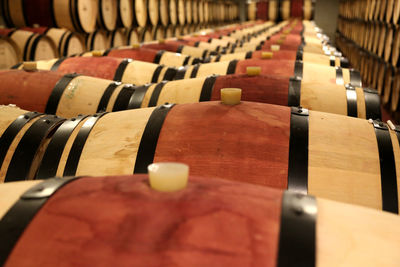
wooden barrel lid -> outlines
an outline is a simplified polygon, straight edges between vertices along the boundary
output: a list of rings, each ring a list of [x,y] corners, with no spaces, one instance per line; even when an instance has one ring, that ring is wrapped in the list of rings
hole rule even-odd
[[[73,10],[75,10],[74,16],[73,18],[76,22],[77,20],[77,25],[80,25],[83,31],[88,33],[94,31],[96,26],[96,22],[98,11],[98,5],[97,1],[87,0],[79,0]],[[54,5],[54,9],[56,9],[56,5]]]
[[[393,43],[392,52],[391,62],[393,66],[397,66],[399,61],[400,45],[400,28],[398,27],[396,27],[393,39]]]
[[[145,27],[147,22],[147,0],[135,0],[135,15],[137,23],[140,27]]]
[[[169,22],[169,1],[167,0],[159,0],[159,15],[161,24],[165,27],[167,27]]]
[[[400,110],[400,104],[399,106],[400,98],[400,74],[397,72],[394,78],[393,84],[392,91],[391,99],[390,108],[392,112],[396,112],[396,111]]]
[[[117,47],[127,45],[127,40],[126,29],[124,28],[119,28],[111,32],[109,32],[108,37],[109,48],[115,47]]]
[[[177,0],[170,0],[169,3],[168,8],[169,6],[169,15],[170,21],[172,25],[177,25],[178,23],[178,7]]]
[[[21,55],[21,54],[18,47],[15,43],[14,41],[9,38],[4,36],[0,36],[0,69],[8,69],[15,65],[22,60]]]
[[[186,22],[187,24],[191,24],[192,22],[192,0],[185,0],[185,10]]]
[[[123,25],[125,28],[129,28],[132,26],[134,19],[134,15],[133,2],[130,0],[119,0],[119,16]]]
[[[148,9],[148,17],[151,25],[155,26],[158,24],[159,18],[159,0],[147,0],[148,2],[147,11]]]
[[[178,21],[180,25],[185,25],[186,14],[185,11],[185,0],[177,0],[178,4],[177,5]]]
[[[165,32],[165,28],[161,25],[158,25],[152,28],[152,32],[153,40],[161,40],[165,38],[166,36]]]
[[[109,31],[111,31],[115,29],[117,25],[118,8],[117,1],[115,0],[99,0],[99,1],[98,22],[101,27]]]
[[[199,4],[198,0],[192,0],[192,16],[193,24],[198,24],[199,22],[199,12],[198,8]]]
[[[107,32],[106,32],[102,30],[97,30],[92,33],[88,34],[86,38],[86,48],[88,51],[97,50],[104,50],[109,48],[107,40]]]
[[[170,38],[175,37],[175,31],[174,27],[175,29],[174,25],[168,25],[170,26],[166,27],[165,32],[165,38]]]
[[[129,30],[128,37],[128,45],[139,44],[141,41],[139,33],[137,28],[131,28],[133,29]]]

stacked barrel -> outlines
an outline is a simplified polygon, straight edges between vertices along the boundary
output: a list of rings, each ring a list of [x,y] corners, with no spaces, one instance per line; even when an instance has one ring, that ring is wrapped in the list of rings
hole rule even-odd
[[[400,88],[400,76],[398,69],[400,62],[399,58],[400,40],[399,20],[400,14],[400,5],[398,1],[340,1],[340,15],[338,23],[338,27],[337,44],[349,59],[353,65],[361,71],[363,83],[373,88],[377,88],[383,103],[388,112],[394,117],[400,119],[400,106],[399,102]]]
[[[21,1],[1,0],[0,24],[8,28],[0,30],[0,43],[2,50],[1,64],[0,68],[7,68],[22,60],[37,60],[68,56],[94,50],[99,50],[126,45],[136,44],[141,42],[173,37],[191,33],[210,27],[221,26],[238,19],[238,8],[236,3],[230,2],[210,2],[203,0],[151,0],[147,1],[119,0],[108,0],[100,1],[82,0],[77,3],[68,0],[64,1],[50,0]]]
[[[11,266],[197,266],[397,266],[400,261],[399,179],[400,175],[400,127],[393,121],[383,122],[378,91],[365,86],[359,73],[312,21],[295,18],[276,23],[262,20],[230,24],[149,42],[136,41],[130,45],[100,48],[63,57],[22,59],[10,69],[0,71],[0,182],[0,260],[0,265]],[[191,1],[177,1],[177,23],[195,20]],[[223,22],[232,3],[212,2],[209,16]],[[60,20],[83,28],[90,24],[75,22],[82,17],[54,15],[40,20]],[[94,12],[89,2],[69,1],[74,10]],[[51,1],[60,13],[64,1]],[[132,18],[137,20],[144,13],[128,11]],[[33,27],[37,37],[42,27]],[[135,1],[135,5],[146,6],[146,2]],[[110,16],[97,20],[105,24]],[[30,45],[25,53],[32,54]],[[157,9],[145,8],[150,13]],[[296,4],[293,12],[300,11]],[[234,12],[227,19],[234,19]]]
[[[247,6],[248,19],[252,20],[256,19],[265,20],[275,21],[280,20],[287,20],[294,17],[298,18],[302,18],[306,20],[312,20],[314,16],[314,10],[315,0],[261,0],[257,1],[250,1]]]

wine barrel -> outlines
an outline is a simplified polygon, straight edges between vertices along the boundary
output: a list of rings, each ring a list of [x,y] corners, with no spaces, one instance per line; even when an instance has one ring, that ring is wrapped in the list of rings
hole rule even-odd
[[[25,61],[36,60],[42,60],[54,58],[58,56],[57,49],[53,41],[47,36],[22,30],[0,29],[0,35],[9,37],[11,39],[16,43],[21,53],[20,57]]]
[[[152,29],[152,36],[153,40],[162,40],[166,37],[165,34],[165,28],[161,25],[156,25],[158,26],[153,26]]]
[[[192,23],[192,0],[185,0],[185,11],[186,25]]]
[[[14,174],[17,175],[21,174],[28,179],[34,177],[45,149],[53,133],[61,124],[61,123],[66,120],[53,115],[46,115],[36,112],[28,112],[13,106],[1,106],[0,109],[0,129],[1,136],[0,141],[1,145],[0,156],[0,181],[12,181]],[[25,162],[23,167],[17,164],[20,160]]]
[[[395,75],[395,69],[390,65],[388,65],[385,73],[383,91],[381,92],[382,96],[382,104],[385,105],[389,105],[391,101],[392,92],[394,75]]]
[[[22,60],[21,55],[21,53],[17,45],[14,41],[9,38],[5,36],[0,36],[0,69],[8,69],[10,68]]]
[[[131,27],[133,24],[135,18],[134,13],[134,5],[133,1],[129,0],[118,0],[118,20],[120,25],[125,28],[131,28]]]
[[[280,2],[280,14],[282,19],[284,20],[288,20],[290,17],[290,7],[291,1],[289,0],[284,0]]]
[[[147,4],[147,0],[135,0],[134,3],[136,5],[134,5],[136,24],[140,27],[144,28],[146,25],[148,19]]]
[[[66,74],[71,73],[77,73],[94,77],[106,79],[139,85],[141,85],[152,82],[159,82],[165,80],[172,80],[176,74],[176,69],[171,67],[166,67],[161,65],[145,62],[128,59],[109,57],[72,57],[70,58],[62,58],[58,60],[50,66],[47,66],[43,69],[51,69],[51,70]],[[37,68],[41,69],[40,63]]]
[[[314,4],[313,0],[304,0],[304,20],[312,20],[314,16]]]
[[[291,17],[295,17],[302,18],[303,17],[303,13],[304,1],[302,0],[290,0],[290,15]]]
[[[398,66],[399,64],[400,43],[400,29],[399,27],[395,27],[397,28],[393,29],[394,31],[392,48],[391,61],[392,66]]]
[[[171,24],[172,25],[167,26],[165,30],[165,38],[171,38],[175,37],[175,26]]]
[[[269,0],[268,7],[268,17],[270,21],[276,21],[278,17],[279,8],[278,5],[278,0]]]
[[[176,25],[179,23],[178,12],[178,5],[177,0],[170,0],[168,5],[169,9],[169,16],[171,24],[175,26]]]
[[[199,21],[199,13],[198,4],[199,6],[198,0],[192,0],[192,19],[193,25],[198,25]]]
[[[140,28],[139,30],[139,34],[141,42],[150,42],[154,40],[153,37],[151,29],[151,27],[147,27],[143,28]]]
[[[68,56],[76,54],[80,54],[85,51],[85,48],[82,40],[79,34],[70,31],[66,29],[51,28],[43,27],[36,27],[34,28],[24,27],[20,29],[23,30],[45,35],[53,41],[57,48],[58,54],[61,56]]]
[[[198,13],[199,23],[200,25],[204,23],[205,22],[204,13],[204,2],[205,1],[201,0],[196,1],[198,2]]]
[[[128,45],[136,45],[140,43],[141,42],[140,37],[140,36],[139,32],[137,28],[133,28],[128,31],[127,38]]]
[[[165,27],[167,27],[169,23],[169,0],[160,0],[159,3],[159,15],[160,23]]]
[[[26,266],[36,261],[43,266],[52,266],[61,261],[66,265],[82,265],[154,266],[165,265],[166,258],[176,266],[210,266],[231,267],[246,266],[249,262],[268,267],[300,264],[304,266],[335,266],[340,265],[355,266],[364,265],[366,260],[374,266],[395,266],[400,259],[396,252],[400,247],[398,239],[400,220],[398,216],[310,196],[304,196],[290,192],[207,177],[190,176],[186,188],[176,192],[161,193],[151,188],[146,175],[108,177],[82,177],[78,178],[3,184],[0,188],[5,208],[1,215],[4,222],[0,231],[3,235],[4,253],[0,261],[7,266]],[[31,196],[43,187],[50,192],[37,206]],[[76,248],[82,244],[95,244],[78,253]],[[19,206],[28,207],[23,211],[17,210]],[[294,264],[286,263],[289,255]],[[123,240],[116,232],[123,234]],[[140,241],[140,245],[130,240]],[[351,247],[347,240],[353,241]],[[77,233],[72,238],[70,233]],[[60,226],[61,217],[64,223]],[[13,229],[12,235],[8,229]],[[366,236],[370,242],[365,242]]]
[[[261,1],[256,3],[256,18],[259,19],[264,20],[268,20],[268,1]]]
[[[393,84],[391,100],[390,106],[390,110],[393,112],[398,112],[400,109],[400,104],[399,106],[400,98],[400,76],[399,71],[397,71],[394,77]]]
[[[178,24],[182,26],[185,25],[186,20],[185,5],[185,0],[177,0],[177,10]]]
[[[393,11],[392,22],[392,23],[396,25],[396,23],[397,25],[399,20],[400,14],[400,3],[398,1],[394,1]]]
[[[87,35],[86,36],[85,40],[86,46],[86,50],[90,51],[97,50],[104,50],[109,48],[108,40],[107,36],[107,32],[106,32],[103,30],[97,30]]]
[[[159,0],[147,0],[148,7],[147,5],[147,7],[149,24],[153,26],[154,26],[158,25],[159,17]]]
[[[26,1],[2,0],[3,10],[3,15],[6,22],[9,27],[15,26],[19,27],[30,26],[37,24],[42,26],[66,28],[73,31],[86,32],[91,32],[95,29],[97,13],[97,3],[89,0],[79,2],[79,4],[71,0],[67,1],[61,0],[38,0]]]
[[[214,100],[220,100],[220,90],[224,88],[242,88],[242,100],[290,106],[301,106],[308,109],[345,115],[362,118],[381,119],[380,108],[380,100],[377,92],[369,89],[357,88],[346,86],[333,85],[327,86],[323,83],[309,83],[294,79],[290,79],[264,75],[260,76],[237,75],[223,76],[212,76],[208,77],[157,83],[134,87],[101,79],[84,76],[38,71],[9,71],[0,73],[3,83],[0,87],[0,104],[8,104],[11,98],[13,103],[24,109],[54,114],[68,118],[82,114],[90,114],[102,111],[112,111],[157,106],[167,102],[180,104]],[[137,90],[144,92],[139,97],[131,94]],[[46,80],[46,75],[55,77],[51,80]]]
[[[209,59],[209,62],[216,62],[236,59],[240,60],[247,59],[271,59],[278,60],[276,59],[293,60],[301,60],[304,62],[319,64],[327,66],[339,66],[345,68],[349,68],[349,61],[343,57],[329,56],[312,53],[302,52],[300,49],[298,52],[294,51],[286,50],[281,50],[272,52],[258,51],[253,51],[236,53],[214,56]]]
[[[119,28],[115,30],[108,32],[108,47],[113,48],[113,47],[117,47],[127,45],[128,40],[127,39],[127,33],[125,28]]]
[[[116,29],[117,25],[118,13],[118,4],[116,0],[99,0],[98,7],[98,13],[97,22],[100,28],[102,28],[108,31],[112,31]]]
[[[211,19],[209,9],[209,2],[206,0],[204,0],[203,3],[203,11],[204,19],[204,23],[207,23],[211,21]]]
[[[246,60],[236,60],[202,64],[194,65],[179,69],[175,79],[185,79],[197,77],[203,77],[214,74],[224,75],[231,74],[246,74],[248,67],[259,67],[262,74],[276,75],[288,78],[294,76],[298,77],[308,82],[320,81],[325,82],[328,84],[336,84],[341,85],[350,84],[356,87],[360,87],[362,86],[359,72],[352,69],[346,69],[339,67],[321,66],[323,65],[299,61],[281,60],[271,60],[250,59]]]
[[[104,54],[104,56],[108,56],[120,58],[129,58],[137,60],[170,66],[178,67],[186,65],[191,65],[196,64],[202,61],[198,58],[194,58],[189,56],[176,53],[169,52],[164,50],[155,50],[147,48],[126,48],[122,49],[120,48],[118,49],[113,49],[107,50]]]
[[[177,42],[160,42],[162,43],[143,44],[142,47],[144,48],[148,48],[156,50],[164,50],[172,52],[175,52],[183,54],[192,56],[193,57],[204,58],[209,57],[212,53],[212,52],[206,49],[184,45],[181,44]]]
[[[53,114],[67,118],[71,118],[83,114],[93,114],[98,112],[111,111],[120,109],[121,103],[125,100],[120,97],[126,95],[126,91],[131,89],[133,86],[129,84],[124,84],[108,80],[75,74],[64,74],[56,72],[42,71],[22,71],[10,70],[0,72],[0,76],[3,82],[0,86],[0,103],[8,104],[11,102],[26,110],[33,110],[49,114]],[[9,89],[5,89],[8,85]]]
[[[233,180],[238,180],[278,188],[287,188],[331,199],[398,213],[398,204],[396,178],[400,172],[395,170],[399,163],[400,149],[396,132],[382,123],[374,122],[332,114],[251,102],[244,102],[233,107],[216,102],[205,102],[196,104],[164,105],[157,108],[149,108],[94,115],[76,123],[73,136],[70,131],[65,135],[64,124],[55,132],[46,149],[36,177],[43,178],[54,176],[95,175],[129,174],[146,172],[148,164],[155,162],[179,161],[190,165],[192,175],[213,176]],[[7,181],[25,179],[26,175],[7,174]],[[29,162],[19,160],[17,166],[19,170],[25,170]],[[60,143],[56,141],[62,136],[64,141]],[[387,153],[379,153],[384,149]]]

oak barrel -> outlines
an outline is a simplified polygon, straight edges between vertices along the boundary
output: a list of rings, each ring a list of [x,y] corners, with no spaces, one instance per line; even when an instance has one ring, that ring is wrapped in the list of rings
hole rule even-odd
[[[278,190],[206,177],[190,176],[187,187],[180,191],[168,193],[158,192],[150,188],[147,176],[143,175],[100,177],[83,177],[69,180],[65,179],[4,184],[0,186],[1,198],[4,208],[0,215],[7,223],[11,218],[18,223],[13,225],[7,224],[2,225],[3,243],[5,248],[1,260],[7,266],[29,266],[33,261],[43,266],[53,266],[61,261],[68,265],[167,266],[203,266],[240,267],[254,263],[260,266],[295,266],[302,262],[304,266],[357,266],[369,263],[375,266],[395,266],[400,259],[397,252],[400,248],[398,241],[400,217],[355,206]],[[52,191],[42,201],[43,205],[39,206],[24,198],[40,188],[48,188],[53,185]],[[37,210],[26,208],[32,213],[17,213],[18,204],[25,207],[30,204]],[[86,243],[86,248],[77,254],[77,248]],[[287,255],[291,255],[289,264]]]
[[[102,28],[108,31],[112,31],[116,29],[117,25],[118,13],[118,5],[117,0],[98,0],[98,13],[97,22],[100,28]]]
[[[218,102],[204,102],[204,103],[173,105],[168,104],[154,108],[148,108],[103,114],[99,113],[76,122],[73,136],[70,131],[64,136],[63,125],[55,132],[46,149],[36,177],[41,178],[56,176],[129,174],[146,172],[148,164],[155,162],[165,162],[176,161],[188,164],[193,175],[212,176],[241,181],[278,188],[293,190],[326,198],[398,213],[398,184],[399,170],[400,150],[397,132],[378,120],[371,123],[366,120],[302,109],[250,102],[243,102],[235,106],[224,105]],[[14,172],[7,174],[8,180],[25,179],[25,175],[19,176]],[[25,170],[28,162],[18,161],[18,169]],[[62,136],[64,142],[56,141]],[[380,154],[382,149],[388,152]]]

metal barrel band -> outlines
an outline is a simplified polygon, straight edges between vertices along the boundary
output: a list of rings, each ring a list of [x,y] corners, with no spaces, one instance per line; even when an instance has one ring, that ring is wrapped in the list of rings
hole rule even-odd
[[[146,84],[144,85],[135,87],[135,90],[131,96],[131,97],[127,106],[127,109],[134,109],[141,108],[142,103],[147,91],[152,84]]]
[[[252,57],[253,52],[252,51],[248,51],[245,56],[245,59],[251,59]]]
[[[184,77],[186,73],[187,69],[188,71],[189,66],[181,66],[183,67],[179,67],[176,74],[174,78],[174,80],[179,80],[184,79]]]
[[[165,50],[161,50],[157,51],[157,52],[154,58],[153,63],[158,64],[160,63],[162,55],[165,53]]]
[[[380,97],[377,91],[378,90],[367,88],[363,88],[365,104],[366,112],[366,119],[379,119],[379,121],[382,117],[381,112],[381,106]]]
[[[36,175],[36,179],[47,179],[56,176],[60,160],[63,153],[65,147],[70,137],[73,132],[78,126],[87,116],[80,115],[66,121],[57,129],[52,138],[45,152],[40,165],[38,171]]]
[[[149,101],[148,107],[153,107],[157,106],[157,103],[162,90],[165,85],[168,81],[162,81],[162,82],[156,85],[153,91]]]
[[[303,77],[303,62],[301,61],[295,61],[294,72],[294,76],[297,78],[302,79]]]
[[[349,69],[350,77],[350,82],[353,86],[358,87],[362,87],[361,77],[359,72],[358,71],[353,69]]]
[[[230,62],[228,66],[226,74],[228,75],[230,74],[234,74],[236,70],[237,62],[238,64],[239,60],[234,60],[230,61]]]
[[[173,67],[167,67],[166,71],[165,72],[164,76],[162,80],[166,80],[169,81],[174,80],[175,76],[176,78],[177,73],[177,69]],[[154,81],[154,83],[156,82],[158,81]]]
[[[301,94],[301,79],[297,77],[292,77],[289,79],[288,102],[288,106],[291,106],[296,107],[300,106]]]
[[[353,117],[358,117],[357,101],[357,97],[356,88],[350,84],[346,84],[345,86],[346,90],[347,106],[347,115]]]
[[[381,180],[382,202],[382,210],[390,212],[399,214],[398,205],[398,198],[397,185],[396,168],[393,147],[391,139],[389,130],[386,124],[378,120],[369,121],[373,124],[376,136],[379,154],[380,166]]]
[[[300,48],[299,48],[296,53],[296,60],[298,61],[302,61],[303,59],[303,50]]]
[[[336,60],[335,56],[330,56],[330,65],[331,67],[335,67],[336,65]]]
[[[304,194],[308,194],[308,159],[309,127],[309,111],[300,107],[292,107],[291,110],[290,131],[289,150],[288,179],[288,190],[298,192]]]
[[[348,59],[344,57],[340,57],[340,66],[343,68],[348,68],[350,67],[350,63]]]
[[[99,113],[89,117],[82,126],[79,131],[73,143],[68,156],[66,164],[64,169],[63,176],[74,176],[76,173],[82,151],[85,145],[87,139],[91,131],[101,117],[108,113]]]
[[[72,38],[73,37],[75,33],[70,33],[66,38],[65,43],[64,41],[65,45],[63,51],[60,51],[60,56],[63,55],[63,56],[67,56],[68,54],[69,43]]]
[[[191,58],[190,56],[185,56],[185,58],[182,64],[182,66],[188,65],[189,61]],[[193,59],[194,62],[196,59]],[[199,61],[198,63],[200,63]]]
[[[66,120],[54,115],[48,115],[39,119],[32,124],[21,139],[18,145],[15,150],[7,170],[5,177],[5,182],[18,181],[27,179],[31,171],[32,163],[35,158],[37,152],[43,142],[48,136],[52,132],[59,127],[61,123]]]
[[[0,168],[2,165],[5,157],[11,144],[22,128],[29,122],[33,119],[41,115],[42,115],[42,113],[34,112],[28,112],[20,116],[10,124],[0,137]]]
[[[31,46],[29,58],[28,60],[32,60],[32,61],[36,60],[36,59],[35,55],[37,46],[39,42],[44,36],[45,35],[39,35],[38,37],[34,39]]]
[[[133,85],[129,84],[125,84],[119,93],[116,99],[112,110],[113,112],[118,111],[126,110],[128,106],[129,102],[130,99],[135,90],[135,88]]]
[[[159,77],[163,68],[166,66],[162,65],[159,65],[154,71],[151,81],[153,83],[157,83],[159,79]]]
[[[31,61],[30,56],[26,55],[28,54],[28,48],[30,44],[32,39],[34,39],[32,38],[38,35],[34,33],[32,33],[26,41],[25,45],[23,49],[23,53],[22,56],[24,61]]]
[[[198,71],[201,65],[202,64],[197,64],[193,66],[190,76],[190,78],[196,78],[197,76]]]
[[[97,108],[97,113],[104,112],[106,111],[109,101],[113,93],[116,89],[117,87],[121,85],[121,83],[119,82],[111,82],[105,90],[101,98]]]
[[[52,66],[50,70],[53,71],[57,71],[59,67],[63,62],[63,61],[67,59],[66,57],[61,57],[63,58],[58,59]]]
[[[133,60],[131,59],[124,59],[118,66],[113,79],[115,81],[121,82],[123,75],[129,63],[133,62]]]
[[[152,113],[148,121],[142,136],[138,150],[134,169],[133,173],[147,173],[147,166],[153,162],[158,140],[162,127],[167,116],[169,112],[174,106],[174,104],[165,104],[156,108]]]
[[[116,48],[111,47],[113,48],[110,48],[104,51],[103,56],[108,56],[111,51],[115,49]]]
[[[182,51],[184,47],[184,45],[181,45],[177,48],[176,53],[182,53]]]
[[[277,267],[290,267],[301,266],[314,267],[316,264],[316,232],[317,206],[316,199],[312,196],[295,193],[289,191],[285,191],[282,198],[281,218],[280,227],[278,252]]]
[[[336,68],[335,66],[336,74],[336,84],[340,85],[344,85],[343,72],[342,68],[337,66]]]
[[[24,193],[15,204],[11,207],[0,221],[0,236],[2,237],[2,241],[0,245],[0,265],[4,266],[13,249],[23,233],[32,220],[51,196],[55,194],[60,188],[79,177],[75,177],[73,178],[55,178],[44,181],[34,186]]]
[[[206,58],[209,53],[209,51],[208,50],[204,50],[202,54],[202,58]]]
[[[206,101],[210,101],[212,96],[213,88],[217,79],[218,76],[216,75],[211,75],[206,78],[203,84],[201,92],[199,101],[201,102]]]
[[[72,80],[81,75],[74,73],[70,74],[67,74],[62,77],[56,84],[52,91],[46,104],[45,111],[45,113],[50,114],[56,114],[59,102],[65,90]]]

